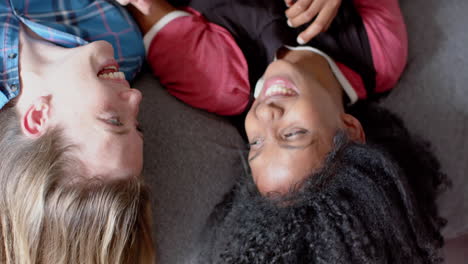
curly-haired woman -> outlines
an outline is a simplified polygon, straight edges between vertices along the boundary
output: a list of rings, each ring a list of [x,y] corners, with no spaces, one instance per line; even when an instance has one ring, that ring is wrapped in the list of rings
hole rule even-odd
[[[440,232],[443,222],[438,216],[435,198],[445,176],[440,172],[438,163],[425,144],[407,132],[398,118],[377,107],[363,107],[353,104],[389,91],[397,82],[406,64],[407,40],[405,25],[397,0],[353,0],[339,1],[286,1],[287,8],[282,1],[198,0],[185,1],[191,7],[178,10],[163,0],[154,0],[156,8],[147,10],[147,15],[135,14],[145,36],[148,60],[157,76],[170,93],[192,106],[223,115],[238,115],[246,112],[245,130],[250,142],[249,163],[252,175],[241,179],[236,187],[217,208],[211,223],[207,225],[209,237],[201,240],[207,244],[199,263],[440,263],[439,250],[443,242]],[[249,100],[253,94],[256,98],[251,106]],[[301,28],[292,28],[302,23],[306,23]],[[334,17],[331,22],[323,17]],[[256,86],[255,93],[249,89]]]
[[[351,140],[343,130],[335,134],[333,146],[320,169],[311,173],[287,192],[280,195],[263,196],[250,175],[241,177],[233,189],[215,209],[200,241],[203,245],[197,260],[201,263],[378,263],[442,263],[441,250],[443,239],[440,233],[445,221],[439,217],[435,199],[447,182],[446,177],[426,142],[408,132],[400,119],[381,107],[370,105],[358,105],[351,111],[361,120],[368,137],[368,143],[364,144]]]
[[[222,0],[212,1],[196,0],[186,1],[191,6],[178,9],[163,0],[155,0],[144,15],[135,10],[134,15],[143,32],[148,60],[155,74],[170,93],[192,106],[223,115],[237,115],[246,113],[245,130],[250,143],[249,163],[255,183],[263,193],[284,192],[314,169],[320,167],[325,155],[331,150],[333,135],[339,130],[344,130],[354,141],[365,142],[365,137],[360,122],[347,112],[347,107],[359,101],[379,96],[393,88],[405,67],[407,54],[407,40],[406,29],[397,0],[379,1],[359,0],[327,1],[332,5],[315,5],[324,1],[298,1],[288,8],[283,1],[230,1]],[[322,12],[334,17],[327,30],[319,34],[306,43],[304,35],[318,23],[312,17],[300,28],[291,28],[303,22],[301,12],[297,13],[298,5],[305,9],[319,12],[316,20],[322,23]],[[296,46],[298,34],[301,45]]]

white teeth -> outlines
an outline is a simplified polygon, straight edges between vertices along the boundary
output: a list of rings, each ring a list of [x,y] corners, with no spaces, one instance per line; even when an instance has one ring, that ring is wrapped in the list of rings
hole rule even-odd
[[[107,66],[102,69],[108,69],[112,70],[117,71],[117,67],[115,66]]]
[[[122,72],[108,72],[110,73],[99,74],[98,77],[104,79],[112,79],[121,80],[125,80],[125,74]]]
[[[283,95],[295,95],[296,93],[294,90],[278,84],[276,84],[269,87],[265,94],[266,96]]]

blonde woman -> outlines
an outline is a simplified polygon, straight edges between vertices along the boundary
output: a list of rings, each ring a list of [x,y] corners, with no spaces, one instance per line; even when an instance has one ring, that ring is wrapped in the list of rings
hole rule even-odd
[[[123,8],[111,1],[8,0],[0,3],[0,57],[2,61],[0,65],[0,263],[87,263],[152,263],[154,259],[150,228],[150,212],[147,195],[139,177],[142,167],[142,136],[136,119],[141,95],[139,91],[131,89],[127,81],[134,77],[142,62],[144,51],[140,33]]]

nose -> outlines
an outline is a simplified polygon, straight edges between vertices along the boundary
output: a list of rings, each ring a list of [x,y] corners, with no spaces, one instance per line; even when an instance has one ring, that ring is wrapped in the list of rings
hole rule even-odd
[[[142,99],[142,95],[140,91],[136,89],[130,88],[132,89],[127,89],[123,91],[120,93],[120,97],[128,103],[135,113],[136,116],[138,113],[139,105]]]
[[[281,118],[284,112],[284,109],[279,105],[274,102],[262,102],[257,105],[257,106],[255,110],[255,113],[258,119],[259,119],[266,122],[271,121],[277,120],[277,119]]]
[[[96,56],[101,57],[107,57],[114,58],[114,51],[113,47],[109,42],[101,40],[97,41],[93,41],[85,46],[86,47],[96,54]]]

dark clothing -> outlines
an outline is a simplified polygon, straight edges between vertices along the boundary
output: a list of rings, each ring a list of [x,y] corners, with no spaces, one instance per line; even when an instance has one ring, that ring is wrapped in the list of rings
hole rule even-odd
[[[298,28],[291,28],[287,26],[285,13],[286,7],[282,1],[266,0],[202,0],[180,1],[174,0],[174,4],[187,4],[201,13],[211,22],[225,27],[232,35],[243,52],[249,66],[249,78],[252,88],[273,59],[278,49],[285,45],[297,46],[296,39],[299,33],[305,29],[308,24]],[[374,68],[370,45],[361,17],[354,6],[352,0],[344,0],[336,17],[327,31],[318,35],[306,44],[321,50],[337,61],[343,63],[359,74],[362,78],[369,98],[374,94],[376,73]]]

